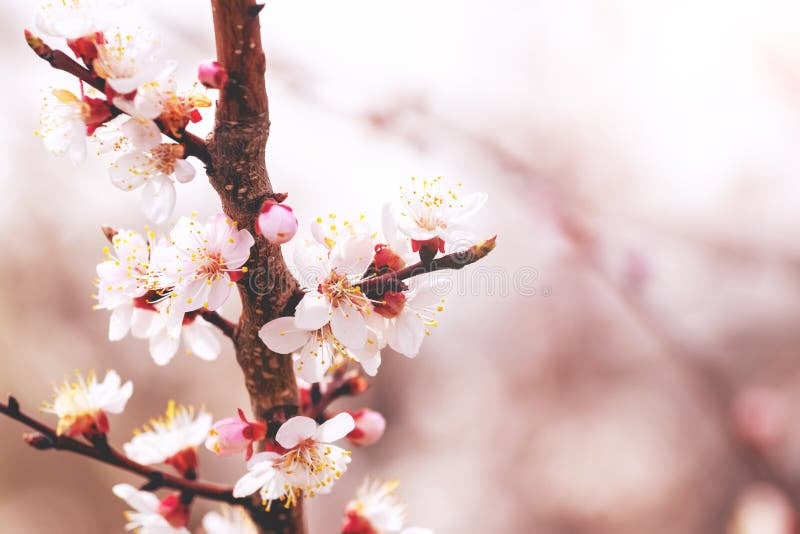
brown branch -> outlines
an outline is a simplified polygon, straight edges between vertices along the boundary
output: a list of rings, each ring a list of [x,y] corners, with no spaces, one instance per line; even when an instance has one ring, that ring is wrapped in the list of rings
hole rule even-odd
[[[25,29],[25,38],[31,49],[41,58],[48,62],[51,67],[68,73],[101,92],[105,93],[106,85],[104,80],[78,63],[61,50],[55,50],[50,47],[40,38]],[[201,138],[186,131],[182,132],[181,136],[176,136],[159,121],[156,121],[162,133],[185,147],[187,156],[194,156],[208,166],[212,162],[205,143]],[[113,115],[124,113],[120,109],[113,107]]]
[[[274,193],[266,171],[265,152],[270,124],[265,80],[266,60],[262,47],[258,15],[263,6],[252,0],[211,0],[218,63],[228,73],[228,81],[220,93],[217,107],[215,127],[207,145],[211,160],[208,172],[210,182],[219,195],[225,213],[243,229],[248,230],[257,237],[247,265],[250,275],[237,283],[242,302],[242,313],[233,337],[237,360],[241,366],[255,417],[268,423],[274,418],[276,410],[283,414],[298,413],[299,399],[291,356],[278,354],[268,350],[259,337],[257,332],[268,321],[278,317],[298,285],[289,272],[278,245],[271,244],[255,232],[255,222],[262,202]],[[302,505],[301,501],[293,509],[273,507],[270,512],[250,513],[262,533],[301,534],[305,532]]]
[[[21,411],[18,401],[10,395],[7,403],[0,402],[0,412],[8,417],[21,423],[37,432],[36,434],[27,434],[23,437],[27,443],[36,449],[43,450],[51,449],[67,451],[108,464],[145,477],[149,480],[147,487],[152,490],[162,487],[172,488],[185,493],[213,500],[251,507],[251,499],[238,499],[233,496],[231,487],[201,481],[191,480],[166,473],[152,467],[135,462],[116,449],[110,446],[103,439],[91,445],[67,436],[59,436],[53,428]]]
[[[203,310],[200,315],[207,321],[220,329],[223,334],[229,338],[234,339],[237,326],[236,323],[230,321],[221,316],[217,311]]]
[[[368,296],[381,295],[386,291],[397,291],[398,282],[427,273],[445,269],[458,270],[487,256],[496,247],[496,236],[476,244],[464,251],[452,253],[433,260],[429,262],[419,262],[405,268],[369,278],[355,284],[359,286],[364,294]]]

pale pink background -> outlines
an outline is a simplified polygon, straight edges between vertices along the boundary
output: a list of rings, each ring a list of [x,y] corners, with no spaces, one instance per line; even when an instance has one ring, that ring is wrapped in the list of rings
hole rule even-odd
[[[352,405],[367,403],[384,411],[391,426],[380,445],[354,452],[354,462],[334,493],[309,504],[311,533],[336,533],[343,506],[365,474],[400,478],[411,524],[430,526],[440,533],[788,534],[786,498],[800,486],[800,436],[796,411],[800,373],[800,208],[800,5],[791,1],[454,1],[270,1],[262,17],[273,125],[267,163],[276,189],[290,191],[292,205],[305,220],[330,212],[375,215],[405,177],[443,175],[490,196],[476,223],[488,234],[498,232],[498,248],[485,262],[462,273],[438,328],[413,362],[388,351],[372,392]],[[21,29],[33,23],[29,2],[4,2],[0,18],[3,75],[0,139],[0,355],[0,392],[11,391],[32,411],[72,369],[115,369],[136,384],[127,412],[111,420],[116,445],[170,400],[201,405],[222,418],[247,402],[230,348],[213,364],[180,355],[166,368],[155,367],[140,340],[106,341],[107,313],[91,311],[91,279],[103,245],[100,224],[141,228],[138,197],[112,188],[102,163],[92,156],[80,169],[49,155],[34,136],[41,91],[51,86],[74,87],[68,76],[52,71],[25,48]],[[113,483],[140,479],[63,453],[32,451],[21,442],[22,426],[0,418],[0,532],[102,534],[122,531],[124,504],[109,493]],[[142,0],[127,17],[158,29],[187,82],[197,61],[214,55],[207,2]],[[731,402],[754,385],[766,386],[767,401],[747,421],[769,430],[767,471],[752,468],[753,458],[732,429]],[[218,202],[202,176],[179,189],[178,213],[213,214]],[[202,455],[201,471],[210,480],[233,482],[242,469],[241,461]],[[740,503],[761,504],[755,517]],[[752,486],[772,476],[781,485]],[[224,313],[235,317],[235,302]]]

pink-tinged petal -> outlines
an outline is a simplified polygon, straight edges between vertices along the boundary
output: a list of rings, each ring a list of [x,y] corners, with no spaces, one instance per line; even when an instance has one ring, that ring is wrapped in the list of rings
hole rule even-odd
[[[187,183],[193,180],[195,176],[196,171],[193,165],[189,162],[184,159],[177,159],[175,163],[174,175],[176,180],[181,183]]]
[[[176,194],[173,182],[167,177],[162,175],[149,179],[142,190],[142,211],[149,220],[156,224],[160,224],[166,221],[172,214],[174,209],[176,198]]]
[[[164,328],[164,320],[158,312],[151,310],[134,307],[131,324],[131,334],[140,339],[147,339],[154,335],[159,329]]]
[[[314,437],[315,441],[326,443],[330,443],[343,438],[355,428],[355,422],[352,416],[346,412],[341,412],[332,418],[326,421],[318,428]]]
[[[332,268],[336,270],[338,274],[356,275],[360,275],[364,273],[372,261],[374,254],[374,244],[372,239],[367,235],[360,234],[355,236],[348,236],[338,241],[335,247],[331,250],[330,257],[330,263]]]
[[[297,306],[295,314],[295,327],[307,330],[316,330],[321,328],[330,321],[330,311],[331,305],[329,299],[315,290],[305,294]]]
[[[233,490],[233,496],[237,498],[247,497],[257,491],[271,480],[275,475],[275,470],[271,467],[269,470],[248,472],[237,481]]]
[[[295,356],[294,368],[299,378],[309,383],[313,383],[322,381],[326,373],[333,363],[333,356],[331,352],[329,343],[322,341],[322,338],[315,336],[310,338],[307,342]]]
[[[133,311],[133,306],[130,302],[116,307],[112,312],[109,321],[109,326],[108,337],[110,341],[117,341],[123,339],[127,334],[131,325],[131,319]]]
[[[112,492],[127,503],[130,507],[139,512],[148,513],[156,513],[158,509],[160,502],[157,496],[152,493],[138,490],[134,487],[128,484],[118,484],[112,487]]]
[[[216,360],[221,351],[220,343],[214,333],[210,324],[200,317],[196,317],[192,323],[184,327],[183,332],[184,343],[189,350],[198,357],[204,360],[209,361]]]
[[[418,353],[425,335],[425,326],[421,318],[417,317],[416,313],[406,308],[394,321],[394,323],[387,329],[386,335],[389,346],[403,355],[411,358],[415,357]]]
[[[367,341],[367,327],[363,316],[360,312],[350,305],[343,304],[331,310],[330,324],[333,334],[339,341],[349,348],[359,349],[364,347]]]
[[[456,205],[452,209],[448,210],[451,217],[449,222],[456,222],[474,214],[484,205],[488,198],[488,195],[484,193],[473,193],[460,198],[460,203],[455,203]]]
[[[228,276],[224,276],[212,282],[208,292],[207,299],[202,304],[206,309],[213,311],[221,307],[227,300],[231,292],[232,284]]]
[[[296,327],[294,317],[282,317],[271,321],[264,325],[259,331],[259,336],[268,348],[273,351],[280,354],[290,354],[304,345],[308,342],[312,334],[311,332]]]
[[[123,123],[120,128],[124,136],[127,137],[134,147],[141,151],[146,151],[156,147],[160,144],[162,137],[160,130],[154,121],[132,118]],[[128,102],[123,99],[115,99],[115,105],[117,100]],[[135,110],[130,111],[135,114]]]
[[[171,336],[166,332],[162,332],[150,338],[149,347],[151,356],[157,365],[165,365],[169,363],[176,353],[178,349],[180,341],[178,337]]]
[[[194,280],[178,291],[175,304],[179,310],[186,312],[196,310],[204,306],[207,301],[208,294],[211,287],[207,282],[207,278],[199,278]]]
[[[243,265],[248,259],[250,255],[250,251],[255,242],[253,237],[248,230],[236,230],[229,238],[233,240],[233,244],[227,238],[223,243],[221,249],[221,253],[226,263],[226,267],[230,269],[237,269]]]
[[[121,190],[126,191],[130,191],[141,187],[150,174],[150,161],[147,155],[141,152],[131,152],[120,157],[110,166],[109,173],[112,184]]]
[[[276,441],[283,447],[287,449],[293,448],[303,441],[314,436],[317,430],[317,424],[313,419],[303,416],[296,416],[283,423],[276,434]]]

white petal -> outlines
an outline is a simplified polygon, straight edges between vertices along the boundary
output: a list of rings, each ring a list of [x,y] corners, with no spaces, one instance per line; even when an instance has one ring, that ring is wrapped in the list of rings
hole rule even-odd
[[[330,319],[330,301],[322,294],[315,290],[305,294],[297,306],[295,316],[295,327],[308,330],[316,330],[327,324]]]
[[[135,337],[142,339],[146,339],[151,337],[160,329],[165,328],[165,320],[162,315],[155,311],[147,309],[138,308],[134,307],[131,324],[131,334]]]
[[[146,179],[150,176],[150,159],[145,153],[136,151],[126,154],[117,159],[112,165],[109,170],[109,174],[113,185],[124,191],[130,191],[138,188],[144,184]]]
[[[203,306],[212,311],[216,310],[222,306],[228,298],[231,292],[232,283],[226,275],[212,282],[205,302],[203,302]]]
[[[330,344],[315,335],[309,338],[307,342],[295,356],[295,370],[298,376],[303,380],[309,383],[313,383],[322,381],[326,373],[333,363],[333,357],[330,350]]]
[[[312,335],[309,331],[296,328],[294,317],[282,317],[271,321],[264,325],[259,331],[259,336],[268,348],[273,351],[280,354],[289,354],[306,344]]]
[[[331,329],[335,337],[346,346],[357,349],[365,346],[367,339],[367,328],[364,318],[360,312],[350,305],[342,304],[332,310],[330,319]]]
[[[209,361],[214,360],[218,357],[221,350],[220,342],[216,337],[210,324],[200,317],[196,317],[193,323],[185,327],[183,333],[184,341],[189,350],[201,359]]]
[[[170,336],[165,330],[150,338],[149,348],[151,356],[157,365],[166,365],[174,356],[178,349],[180,340],[178,337]]]
[[[369,235],[360,234],[358,235],[345,237],[338,242],[331,252],[330,257],[331,267],[336,270],[339,274],[356,275],[360,275],[364,273],[369,265],[372,261],[374,254],[374,244]]]
[[[297,416],[291,418],[280,426],[276,434],[276,440],[283,448],[291,449],[301,442],[313,436],[317,430],[317,424],[313,419],[303,416]]]
[[[263,486],[268,483],[270,479],[274,476],[274,469],[261,472],[248,472],[237,481],[233,490],[233,496],[239,498],[248,496],[256,492]]]
[[[108,337],[110,341],[117,341],[123,339],[127,334],[131,326],[131,321],[133,310],[133,304],[129,302],[116,307],[112,312],[109,321],[109,328]]]
[[[160,503],[158,497],[152,493],[138,490],[134,487],[128,484],[116,484],[112,489],[114,494],[123,500],[136,511],[147,513],[157,512]]]
[[[142,210],[146,217],[156,224],[160,224],[164,222],[171,216],[175,206],[176,196],[174,185],[170,179],[162,175],[163,176],[151,178],[145,185],[142,191]]]
[[[355,423],[353,418],[348,412],[341,412],[332,418],[326,421],[318,428],[314,439],[319,442],[326,443],[331,443],[344,437],[355,428]]]
[[[395,319],[393,325],[385,331],[388,343],[393,349],[407,357],[413,357],[417,355],[425,335],[425,326],[421,318],[417,317],[416,313],[406,308]]]
[[[186,183],[192,181],[195,176],[196,171],[193,165],[184,159],[178,159],[175,163],[174,175],[176,180],[181,183]]]

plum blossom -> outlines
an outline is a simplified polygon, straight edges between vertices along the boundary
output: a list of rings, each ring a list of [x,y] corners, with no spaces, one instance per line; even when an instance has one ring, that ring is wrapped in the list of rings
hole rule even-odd
[[[333,335],[345,346],[357,349],[364,348],[368,339],[368,331],[365,316],[372,312],[372,305],[355,283],[360,280],[372,261],[374,244],[370,236],[362,234],[342,237],[329,251],[325,246],[313,243],[295,250],[295,263],[307,291],[297,306],[295,317],[295,325],[299,328],[311,331],[318,330],[329,324]]]
[[[463,248],[466,243],[472,244],[476,239],[464,224],[464,220],[478,211],[488,199],[485,193],[475,193],[461,196],[457,191],[461,186],[461,181],[455,186],[448,185],[440,177],[419,180],[412,177],[409,184],[400,187],[400,199],[391,208],[400,231],[412,240],[412,245],[416,251],[422,246],[430,246],[444,253],[446,247],[453,250]]]
[[[346,471],[350,458],[350,452],[329,443],[345,437],[354,427],[353,419],[348,413],[341,413],[318,426],[313,419],[302,416],[292,417],[278,429],[276,440],[280,448],[279,452],[264,452],[254,455],[247,464],[248,472],[236,482],[233,492],[234,497],[245,497],[259,490],[262,500],[268,511],[273,500],[281,500],[287,508],[293,506],[300,497],[309,497],[330,492],[335,481]]]
[[[205,439],[212,423],[212,416],[201,409],[195,417],[193,408],[178,405],[173,401],[169,401],[165,415],[150,420],[149,424],[144,426],[142,431],[137,432],[133,439],[123,445],[124,453],[136,462],[147,464],[165,463],[171,465],[184,476],[194,472],[197,466],[196,449]]]
[[[221,346],[214,332],[214,327],[202,318],[197,311],[188,312],[180,316],[167,310],[168,302],[163,300],[151,304],[138,299],[134,311],[138,320],[134,322],[131,330],[132,336],[149,340],[149,352],[154,362],[158,365],[167,365],[177,353],[182,339],[187,354],[192,354],[205,361],[213,361],[220,355]]]
[[[128,0],[42,0],[37,7],[35,15],[36,24],[40,31],[50,36],[71,39],[76,39],[97,32],[101,32],[107,27],[109,16],[113,10],[125,5]]]
[[[97,289],[95,309],[106,309],[112,311],[109,322],[109,340],[114,341],[124,338],[134,324],[138,324],[141,319],[142,310],[140,306],[136,306],[136,301],[147,295],[147,274],[150,251],[149,243],[142,235],[132,230],[121,229],[111,238],[111,247],[105,246],[103,251],[107,259],[97,265]]]
[[[311,383],[320,382],[328,370],[349,361],[359,362],[368,375],[375,376],[381,363],[380,351],[386,343],[378,331],[370,327],[366,327],[367,339],[362,348],[350,348],[337,339],[329,324],[317,330],[307,330],[297,327],[293,317],[282,317],[269,322],[260,329],[259,336],[269,349],[282,354],[293,354],[295,371],[301,379]]]
[[[404,356],[415,357],[418,353],[425,336],[431,333],[431,328],[439,326],[435,315],[444,310],[445,299],[441,296],[446,293],[450,285],[450,280],[432,274],[428,274],[407,281],[407,290],[400,292],[387,292],[383,295],[381,303],[375,306],[375,312],[383,317],[384,325],[382,329],[389,346]]]
[[[170,72],[176,67],[174,62],[163,63],[160,58],[161,46],[159,41],[151,32],[140,29],[132,32],[126,32],[120,29],[105,33],[103,42],[97,44],[97,57],[93,63],[94,71],[103,78],[113,91],[120,95],[128,95],[146,84],[159,78],[165,71]]]
[[[348,503],[341,534],[433,534],[432,530],[418,527],[403,527],[406,515],[406,504],[396,496],[395,491],[399,484],[397,480],[385,482],[371,479],[366,479],[357,491],[356,498]]]
[[[207,513],[202,520],[202,524],[206,534],[257,534],[258,530],[247,512],[241,507],[222,506],[221,512],[212,511]]]
[[[118,414],[122,412],[133,391],[133,385],[131,380],[122,385],[119,375],[111,369],[106,374],[103,380],[99,382],[94,372],[90,372],[85,380],[77,373],[75,381],[71,383],[67,381],[56,389],[53,401],[44,405],[42,411],[56,414],[59,418],[56,431],[58,435],[75,436],[81,434],[87,435],[108,433],[109,427],[106,413]]]
[[[141,208],[147,218],[155,224],[162,224],[173,214],[176,198],[174,182],[187,183],[195,177],[195,168],[184,158],[185,150],[182,145],[171,143],[160,143],[155,138],[144,138],[137,146],[117,159],[110,168],[111,182],[124,192],[142,188]]]
[[[246,451],[246,460],[252,458],[254,443],[265,438],[267,429],[264,423],[256,421],[247,421],[243,411],[239,408],[238,417],[226,418],[216,422],[209,431],[205,443],[205,447],[219,456],[227,456]]]
[[[172,288],[163,294],[170,298],[171,313],[180,314],[202,308],[215,311],[228,299],[233,283],[247,270],[243,266],[249,257],[255,238],[246,230],[239,230],[236,223],[221,213],[209,218],[205,224],[198,223],[195,216],[180,218],[171,232],[169,241],[156,247],[152,255],[151,283],[157,288]]]
[[[118,484],[112,487],[113,493],[128,504],[134,511],[124,512],[127,522],[125,529],[129,531],[135,530],[140,534],[190,534],[190,531],[186,528],[189,518],[188,506],[180,502],[180,497],[176,494],[172,494],[161,500],[153,493],[139,490],[128,484]]]
[[[86,96],[80,98],[68,90],[62,89],[56,89],[44,97],[41,112],[40,129],[36,131],[36,135],[40,136],[46,148],[54,154],[60,156],[66,154],[74,165],[81,163],[85,160],[87,150],[86,141],[87,137],[92,135],[98,127],[111,118],[110,108],[105,100]]]

